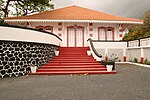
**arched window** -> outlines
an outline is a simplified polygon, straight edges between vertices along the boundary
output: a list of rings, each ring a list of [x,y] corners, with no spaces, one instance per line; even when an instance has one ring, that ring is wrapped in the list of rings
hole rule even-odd
[[[114,40],[114,28],[112,27],[107,27],[107,40]]]
[[[108,28],[107,31],[112,31],[112,29],[110,28]]]
[[[53,32],[53,27],[51,26],[46,26],[45,25],[44,30],[49,32]]]
[[[36,26],[35,29],[42,31],[44,31],[44,26]]]
[[[35,29],[42,31],[53,32],[53,27],[51,26],[36,26]]]
[[[100,26],[102,27],[98,27],[98,40],[106,40],[107,39],[106,36],[106,27]]]

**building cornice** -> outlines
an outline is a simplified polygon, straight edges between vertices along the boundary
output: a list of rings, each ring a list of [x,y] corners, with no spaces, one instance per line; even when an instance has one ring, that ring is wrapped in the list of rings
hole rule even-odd
[[[119,21],[105,20],[50,20],[36,19],[15,19],[11,20],[9,19],[5,19],[5,22],[9,22],[7,23],[12,22],[74,22],[87,23],[116,23],[129,24],[143,24],[143,21]]]

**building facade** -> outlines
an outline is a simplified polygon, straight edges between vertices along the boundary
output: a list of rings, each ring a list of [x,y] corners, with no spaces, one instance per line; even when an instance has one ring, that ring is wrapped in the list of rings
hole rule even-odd
[[[121,17],[108,14],[92,10],[89,9],[76,6],[69,6],[71,7],[67,7],[49,11],[47,11],[40,13],[27,16],[14,17],[5,19],[6,22],[13,25],[23,26],[33,28],[39,30],[51,32],[57,35],[62,39],[62,43],[61,46],[68,47],[84,47],[88,46],[87,41],[90,38],[94,40],[109,41],[117,41],[121,40],[125,33],[128,33],[128,28],[133,25],[136,24],[141,24],[144,22],[141,20]]]

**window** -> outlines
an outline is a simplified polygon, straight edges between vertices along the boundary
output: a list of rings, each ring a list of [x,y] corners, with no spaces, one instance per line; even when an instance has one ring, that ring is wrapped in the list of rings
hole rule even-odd
[[[108,28],[107,31],[112,31],[112,29],[110,28]]]
[[[42,26],[38,26],[34,28],[41,31],[44,31],[44,27]]]
[[[46,31],[51,32],[53,31],[53,27],[51,26],[36,26],[35,29],[42,31]]]
[[[114,28],[112,27],[108,27],[107,30],[107,40],[112,40],[110,41],[114,40]]]
[[[51,28],[47,28],[44,30],[51,30]]]
[[[44,27],[45,31],[49,32],[53,32],[53,27],[51,26],[46,26]]]
[[[98,40],[106,40],[106,28],[102,26],[103,27],[98,27]]]
[[[43,31],[43,28],[37,28],[37,30]]]

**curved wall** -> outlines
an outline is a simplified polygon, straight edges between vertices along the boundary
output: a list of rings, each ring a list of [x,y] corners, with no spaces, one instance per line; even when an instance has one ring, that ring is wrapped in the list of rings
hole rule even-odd
[[[30,70],[31,65],[33,67],[39,67],[47,63],[54,55],[54,50],[56,50],[60,44],[61,43],[61,39],[54,35],[50,33],[50,34],[43,32],[35,31],[31,29],[10,27],[6,26],[0,26],[0,78],[16,76],[23,75],[27,74],[31,69]]]
[[[7,26],[0,26],[0,40],[5,40],[16,41],[31,42],[39,43],[50,44],[60,46],[61,42],[61,39],[59,37],[52,33],[46,32],[38,31],[34,29],[21,27]]]

